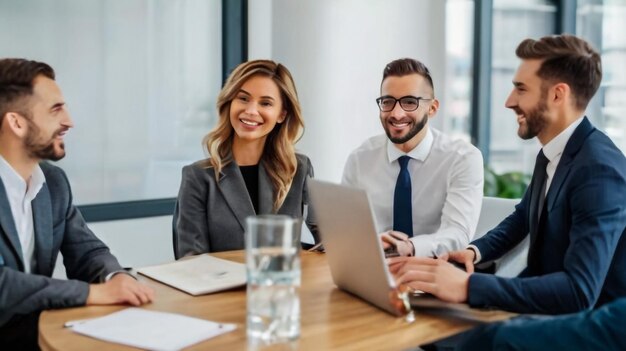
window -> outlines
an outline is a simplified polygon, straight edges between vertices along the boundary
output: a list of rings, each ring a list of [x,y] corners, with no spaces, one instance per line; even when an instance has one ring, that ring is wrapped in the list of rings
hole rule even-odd
[[[515,54],[515,50],[518,44],[525,38],[537,38],[554,33],[556,22],[556,6],[549,1],[543,0],[524,1],[506,0],[494,0],[493,5],[491,98],[489,165],[497,174],[512,171],[521,171],[528,174],[532,173],[536,155],[540,146],[535,139],[525,141],[519,138],[517,134],[518,125],[514,113],[503,106],[512,88],[512,79],[520,61]]]
[[[470,141],[470,109],[472,98],[472,71],[473,58],[472,54],[474,25],[472,13],[474,12],[474,0],[447,0],[446,5],[446,35],[445,39],[446,53],[446,66],[444,100],[446,104],[444,111],[444,120],[443,131],[454,137]]]
[[[624,153],[626,149],[626,90],[626,71],[623,66],[626,61],[626,38],[623,34],[626,30],[626,2],[610,0],[578,0],[576,19],[576,33],[592,43],[602,56],[603,70],[603,79],[600,87],[587,109],[587,115],[596,126],[606,132],[607,134]]]
[[[0,2],[0,57],[24,57],[50,63],[57,73],[57,80],[65,95],[75,126],[66,138],[67,157],[58,163],[68,174],[73,188],[76,204],[88,204],[175,197],[178,191],[182,166],[203,157],[202,138],[216,122],[215,100],[221,86],[222,73],[221,52],[221,0],[134,0],[116,1],[94,0],[22,0]]]

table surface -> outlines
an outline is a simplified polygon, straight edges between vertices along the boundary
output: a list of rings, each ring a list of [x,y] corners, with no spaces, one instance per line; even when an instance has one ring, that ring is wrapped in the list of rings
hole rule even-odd
[[[333,282],[325,255],[320,253],[302,252],[302,283],[300,291],[301,309],[301,337],[289,348],[303,350],[322,350],[333,349],[352,350],[375,349],[405,349],[440,339],[466,330],[474,326],[474,322],[415,311],[415,322],[409,323],[402,318],[395,317],[336,287]],[[245,287],[218,293],[195,297],[140,275],[140,280],[156,290],[156,298],[154,302],[143,307],[150,310],[172,312],[213,321],[237,324],[236,330],[191,346],[189,350],[223,349],[236,350],[254,347],[248,344],[245,327],[246,315],[246,296]],[[39,342],[42,350],[82,350],[95,349],[118,350],[134,350],[134,348],[105,342],[80,335],[63,326],[66,321],[102,316],[123,309],[127,306],[90,306],[56,310],[43,311],[39,324]],[[218,257],[239,262],[246,260],[243,251],[214,253]]]

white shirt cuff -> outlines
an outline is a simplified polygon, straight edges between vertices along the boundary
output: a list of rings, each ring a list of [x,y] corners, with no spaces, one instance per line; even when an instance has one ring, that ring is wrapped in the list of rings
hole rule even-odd
[[[417,257],[435,257],[435,253],[432,247],[433,246],[431,242],[420,241],[418,238],[420,236],[416,236],[409,238],[409,239],[413,245],[414,251],[414,256]]]
[[[481,254],[478,248],[475,245],[471,245],[471,244],[467,246],[467,249],[472,249],[475,253],[475,258],[473,263],[476,264],[480,262],[482,257],[481,258]]]
[[[108,274],[105,278],[104,282],[107,282],[117,274],[126,274],[133,278],[133,279],[137,279],[134,275],[129,272],[125,270],[117,270],[119,271],[114,271]]]

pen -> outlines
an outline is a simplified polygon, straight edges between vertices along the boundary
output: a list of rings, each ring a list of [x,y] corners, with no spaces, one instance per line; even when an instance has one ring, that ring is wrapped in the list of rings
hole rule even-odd
[[[90,319],[73,320],[65,322],[63,326],[66,328],[71,328],[75,326],[89,321],[93,319],[94,318],[88,318]]]
[[[323,251],[321,252],[325,251],[323,249],[322,244],[321,242],[308,249],[307,251],[311,252],[314,251]]]

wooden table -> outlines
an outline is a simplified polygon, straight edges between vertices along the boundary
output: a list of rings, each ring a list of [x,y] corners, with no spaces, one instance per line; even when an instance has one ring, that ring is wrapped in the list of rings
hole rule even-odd
[[[291,348],[302,350],[328,350],[332,349],[353,350],[401,350],[437,340],[466,330],[477,323],[416,312],[416,320],[409,324],[402,318],[397,318],[348,293],[341,291],[333,284],[325,254],[302,252],[302,284],[300,292],[301,306],[301,337]],[[225,292],[195,297],[144,277],[139,279],[156,289],[156,301],[144,307],[151,310],[173,312],[214,321],[238,324],[236,330],[195,345],[189,350],[239,350],[253,347],[247,344],[245,324],[246,318],[246,300],[245,287]],[[74,333],[62,325],[67,321],[102,316],[125,308],[125,306],[91,306],[42,312],[39,324],[39,342],[42,350],[135,350],[130,347],[104,342]],[[240,262],[245,260],[243,251],[219,252],[215,256]]]

